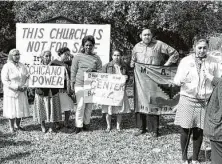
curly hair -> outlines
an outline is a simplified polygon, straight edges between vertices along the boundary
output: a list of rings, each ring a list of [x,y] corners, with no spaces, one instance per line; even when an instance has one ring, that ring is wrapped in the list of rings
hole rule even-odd
[[[58,52],[58,56],[60,56],[64,53],[68,51],[69,51],[71,50],[67,47],[63,47],[61,48],[56,52]]]

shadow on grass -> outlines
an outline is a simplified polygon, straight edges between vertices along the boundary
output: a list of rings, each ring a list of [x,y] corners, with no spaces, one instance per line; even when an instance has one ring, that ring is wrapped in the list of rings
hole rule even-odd
[[[203,150],[200,150],[199,159],[200,162],[206,162],[211,161],[211,150],[205,150],[207,151]]]
[[[29,156],[31,153],[29,152],[21,152],[23,153],[19,153],[11,154],[6,157],[0,159],[0,163],[7,162],[8,164],[9,161],[16,160]]]

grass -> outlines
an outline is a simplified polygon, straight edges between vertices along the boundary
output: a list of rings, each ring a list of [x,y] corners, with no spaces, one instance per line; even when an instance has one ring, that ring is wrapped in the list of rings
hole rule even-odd
[[[161,116],[160,123],[160,137],[153,139],[149,133],[136,137],[132,135],[136,131],[134,114],[127,114],[123,116],[123,132],[118,132],[115,129],[116,118],[113,117],[112,122],[113,128],[110,133],[105,133],[106,123],[100,109],[92,111],[92,115],[90,131],[77,134],[74,133],[74,112],[71,116],[70,122],[72,126],[72,129],[68,131],[64,129],[61,130],[56,133],[48,133],[44,134],[40,131],[41,127],[33,122],[32,117],[28,118],[22,120],[22,125],[27,131],[18,131],[14,134],[8,133],[8,120],[2,117],[2,100],[1,98],[0,121],[0,163],[38,163],[42,164],[47,163],[58,164],[62,163],[67,164],[117,164],[115,163],[124,164],[177,164],[181,163],[181,154],[180,145],[179,128],[173,124],[174,116]],[[207,160],[205,160],[204,151],[202,146],[199,158],[200,158],[201,163],[205,163],[210,164],[210,151],[207,152]],[[192,142],[191,140],[188,153],[191,158],[192,155]],[[207,146],[209,147],[209,142],[207,142]]]

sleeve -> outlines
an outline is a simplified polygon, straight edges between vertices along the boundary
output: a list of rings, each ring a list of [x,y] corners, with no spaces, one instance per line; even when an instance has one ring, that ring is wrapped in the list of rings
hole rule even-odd
[[[17,91],[18,87],[18,84],[14,83],[12,83],[9,77],[9,69],[7,64],[5,64],[2,69],[1,74],[1,78],[3,85],[13,90]]]
[[[74,82],[74,84],[76,80],[76,76],[78,69],[78,64],[79,60],[78,62],[78,57],[74,58],[73,57],[71,68],[71,72],[70,76],[71,82]]]
[[[161,53],[165,54],[169,56],[169,58],[167,62],[168,63],[176,63],[177,62],[179,58],[179,54],[175,49],[163,42],[160,42],[161,46],[161,50],[160,48]]]
[[[30,77],[29,72],[26,66],[24,65],[23,64],[23,69],[25,73],[24,85],[27,86],[28,86],[29,80],[29,75]]]
[[[107,73],[107,64],[106,64],[101,68],[103,69],[99,72],[103,73]]]
[[[187,73],[183,70],[186,70],[186,68],[184,60],[181,60],[181,61],[177,69],[176,76],[175,74],[174,80],[174,84],[179,85],[177,86],[181,86],[181,82],[183,78],[184,74],[185,74]]]
[[[132,53],[130,65],[131,68],[134,68],[135,64],[136,60],[137,61],[136,57],[136,53],[135,49],[137,48],[134,47],[132,51]]]
[[[102,62],[99,56],[98,55],[97,62],[98,60],[97,65],[96,71],[100,72],[102,69]]]

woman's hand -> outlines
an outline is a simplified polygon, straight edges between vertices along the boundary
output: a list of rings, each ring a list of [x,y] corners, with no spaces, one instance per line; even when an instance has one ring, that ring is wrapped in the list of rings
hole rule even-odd
[[[85,71],[87,72],[98,72],[94,69],[90,68]]]

